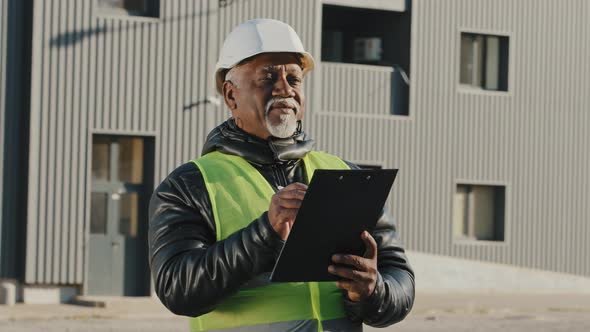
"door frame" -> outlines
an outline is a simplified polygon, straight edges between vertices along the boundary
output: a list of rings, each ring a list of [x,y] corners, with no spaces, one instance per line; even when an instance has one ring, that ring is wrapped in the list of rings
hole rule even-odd
[[[90,233],[91,201],[90,201],[92,190],[92,159],[93,137],[97,135],[127,137],[136,137],[144,139],[144,178],[146,190],[146,195],[139,202],[149,203],[149,197],[154,188],[156,176],[156,159],[159,136],[158,132],[150,131],[126,131],[110,130],[92,129],[87,131],[86,161],[86,185],[84,193],[85,209],[83,224],[84,239],[83,252],[83,282],[80,288],[80,295],[88,295],[89,266]],[[153,290],[151,274],[148,265],[146,280],[146,294],[143,296],[152,296]],[[147,241],[148,226],[139,235],[144,235]],[[148,247],[146,243],[145,250],[146,257],[149,259]]]

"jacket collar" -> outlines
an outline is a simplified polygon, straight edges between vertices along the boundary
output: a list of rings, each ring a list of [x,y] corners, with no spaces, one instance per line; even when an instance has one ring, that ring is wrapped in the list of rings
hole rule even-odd
[[[279,163],[302,158],[308,152],[312,150],[314,144],[313,140],[309,139],[303,131],[298,131],[293,137],[282,139],[272,137],[267,140],[265,140],[250,134],[237,127],[233,119],[229,119],[221,124],[210,132],[204,145],[202,153],[204,155],[210,152],[217,151],[227,154],[240,156],[252,163],[263,165]]]

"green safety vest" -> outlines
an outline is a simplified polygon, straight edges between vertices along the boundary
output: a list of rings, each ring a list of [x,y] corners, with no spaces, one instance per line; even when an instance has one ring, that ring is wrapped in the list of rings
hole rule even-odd
[[[342,291],[336,287],[335,282],[297,282],[270,284],[256,288],[242,289],[238,293],[227,298],[211,312],[191,319],[190,323],[191,331],[201,331],[290,321],[317,320],[318,331],[323,331],[321,322],[345,317]],[[266,211],[275,192],[271,186],[261,174],[243,158],[218,152],[212,152],[193,161],[201,171],[211,202],[216,227],[217,241],[223,240],[235,232],[247,226]],[[307,152],[303,160],[308,183],[316,169],[350,169],[348,165],[339,158],[323,152]]]

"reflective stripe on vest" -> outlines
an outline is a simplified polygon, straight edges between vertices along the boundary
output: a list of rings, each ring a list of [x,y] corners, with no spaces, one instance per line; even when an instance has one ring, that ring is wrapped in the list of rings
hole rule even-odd
[[[334,282],[317,282],[301,283],[278,283],[256,288],[244,289],[226,299],[210,313],[191,319],[191,331],[205,331],[211,329],[222,329],[243,326],[298,320],[330,320],[345,317],[342,291],[336,287]],[[217,240],[223,240],[235,232],[246,227],[268,209],[271,198],[275,191],[261,174],[242,157],[213,152],[193,161],[201,171],[210,198],[216,226]],[[308,152],[303,160],[308,182],[316,169],[349,169],[348,165],[337,157],[321,152]],[[322,331],[322,324],[318,324],[318,331]]]

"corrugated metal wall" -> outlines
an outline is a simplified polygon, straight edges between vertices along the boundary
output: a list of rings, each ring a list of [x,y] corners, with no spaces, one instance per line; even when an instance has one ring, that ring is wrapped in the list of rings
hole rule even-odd
[[[214,109],[202,103],[211,90],[208,68],[211,64],[208,54],[214,50],[207,35],[211,27],[210,17],[216,1],[161,1],[161,20],[101,16],[93,5],[94,1],[55,0],[35,2],[35,15],[31,110],[31,149],[29,181],[29,211],[35,211],[28,216],[26,281],[31,283],[78,284],[83,282],[85,245],[88,236],[90,167],[92,133],[156,136],[156,178],[160,179],[179,163],[197,155],[206,123],[213,123]]]
[[[319,31],[317,14],[321,7],[317,1],[230,1],[220,9],[218,0],[167,0],[160,3],[161,19],[126,18],[101,16],[92,6],[93,1],[53,0],[35,2],[34,15],[31,114],[29,189],[29,209],[27,238],[26,283],[79,284],[84,280],[84,245],[87,240],[89,212],[89,169],[92,133],[104,133],[154,136],[156,140],[155,180],[157,184],[177,166],[199,155],[207,133],[229,116],[229,111],[205,101],[214,93],[212,71],[223,39],[233,26],[245,19],[263,16],[280,18],[292,24],[301,34],[312,53],[319,52],[320,42],[316,35]],[[313,81],[307,93],[312,96]]]
[[[590,2],[583,0],[564,1],[554,0],[499,0],[491,1],[455,0],[451,1],[415,1],[413,14],[412,113],[415,119],[415,135],[402,138],[400,149],[411,150],[409,160],[405,160],[407,176],[413,183],[402,191],[403,195],[411,198],[415,212],[406,212],[409,218],[404,224],[405,237],[411,247],[422,251],[585,275],[590,275],[590,261],[586,257],[590,250],[587,238],[590,234],[589,186],[590,176],[586,169],[590,161],[590,111],[590,66],[586,63],[590,55],[590,25],[586,23],[590,13]],[[497,245],[451,244],[451,230],[453,182],[461,179],[505,183],[507,187],[506,243]],[[506,33],[510,38],[509,94],[481,94],[458,91],[460,29],[477,32]]]
[[[352,160],[382,160],[385,167],[399,167],[400,171],[390,206],[399,221],[402,237],[409,248],[426,252],[585,275],[590,275],[589,253],[590,219],[589,196],[590,176],[586,168],[590,161],[590,93],[590,47],[590,25],[586,24],[590,13],[590,2],[582,0],[564,2],[556,0],[456,0],[434,1],[417,0],[413,2],[410,118],[406,120],[325,114],[319,116],[314,132],[319,133],[321,146]],[[460,181],[505,184],[507,188],[506,211],[506,243],[454,243],[452,237],[452,208],[455,183]],[[510,37],[509,93],[488,93],[463,91],[458,88],[460,31],[506,34]],[[362,81],[340,78],[322,83],[338,95],[329,99],[351,100],[350,91],[360,90]]]
[[[392,96],[392,85],[393,67],[346,64],[347,63],[332,63],[326,62],[321,64],[321,71],[324,84],[321,85],[321,108],[322,112],[331,113],[341,113],[355,116],[374,115],[383,115],[387,116],[391,114]]]
[[[566,5],[558,0],[471,0],[419,1],[413,1],[411,102],[410,117],[388,116],[389,110],[367,108],[360,105],[339,115],[332,105],[345,96],[344,91],[356,91],[355,100],[363,100],[356,80],[324,79],[322,88],[318,87],[326,70],[320,65],[307,81],[308,114],[306,127],[322,148],[350,160],[401,168],[390,205],[408,247],[420,251],[589,275],[590,264],[584,255],[589,252],[587,221],[590,215],[587,192],[590,177],[583,167],[590,162],[588,96],[590,69],[587,63],[590,27],[584,20],[590,13],[590,2],[573,0]],[[306,47],[320,62],[321,1],[228,0],[221,9],[218,1],[162,0],[160,20],[104,17],[96,14],[90,1],[54,0],[35,2],[34,15],[32,80],[26,283],[81,284],[84,278],[84,244],[87,238],[89,168],[92,133],[147,135],[156,137],[156,184],[178,165],[198,155],[208,131],[229,116],[227,109],[205,102],[213,94],[212,71],[223,38],[235,24],[251,17],[271,17],[286,21],[298,31]],[[507,242],[502,244],[452,244],[452,204],[455,182],[461,180],[507,184]],[[510,35],[510,92],[506,94],[460,92],[457,88],[460,29],[506,33]]]

